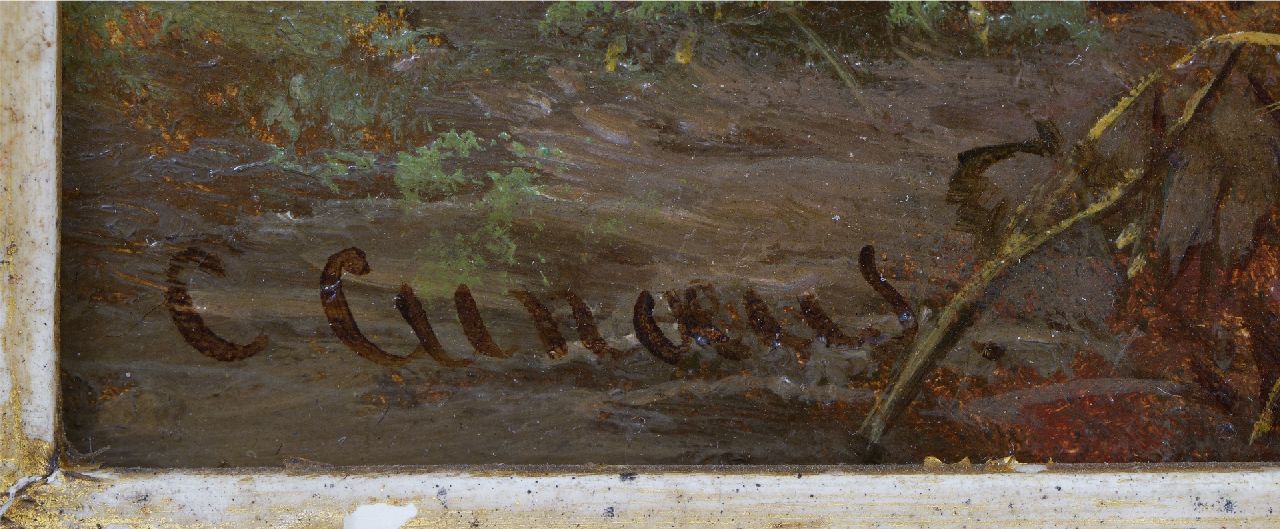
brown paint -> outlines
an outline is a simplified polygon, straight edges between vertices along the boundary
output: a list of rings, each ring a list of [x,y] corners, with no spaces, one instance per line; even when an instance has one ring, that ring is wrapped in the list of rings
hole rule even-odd
[[[655,303],[651,294],[646,290],[639,294],[633,310],[633,324],[638,339],[645,348],[656,357],[669,364],[677,365],[683,357],[686,348],[678,347],[663,334],[653,317]]]
[[[694,283],[690,288],[696,292],[701,292],[706,298],[711,308],[706,311],[706,317],[712,327],[728,339],[715,345],[714,350],[723,358],[739,361],[747,359],[751,354],[750,347],[743,342],[742,336],[746,334],[745,327],[740,320],[736,308],[731,304],[722,304],[714,287],[711,283],[698,281]],[[719,320],[719,309],[723,309],[729,316],[728,321]]]
[[[203,319],[194,307],[185,282],[181,276],[187,265],[196,264],[201,270],[218,277],[223,277],[225,273],[221,260],[215,255],[194,247],[190,247],[171,257],[167,272],[168,288],[165,296],[166,304],[172,319],[185,341],[203,355],[221,361],[237,361],[249,358],[265,350],[269,343],[268,337],[264,334],[258,334],[251,343],[241,345],[225,340],[208,328]]]
[[[742,360],[750,356],[749,348],[738,338],[732,338],[715,323],[715,309],[719,303],[712,286],[704,283],[697,283],[681,292],[671,291],[666,294],[669,307],[678,322],[683,347],[693,343],[705,347],[712,347],[720,356],[734,360]],[[705,292],[712,305],[712,309],[704,308],[699,301],[699,291]]]
[[[964,151],[957,155],[958,166],[949,182],[945,198],[946,203],[958,206],[957,228],[977,236],[977,247],[984,252],[992,252],[998,241],[999,233],[1006,223],[1010,200],[1003,198],[996,205],[989,207],[983,205],[984,196],[999,189],[985,174],[990,167],[1019,153],[1024,153],[1047,157],[1055,156],[1061,149],[1062,137],[1056,125],[1048,121],[1036,122],[1038,138],[1019,142],[977,147]]]
[[[1256,98],[1263,107],[1270,109],[1267,113],[1271,116],[1276,125],[1280,128],[1280,109],[1274,106],[1276,102],[1274,98],[1264,84],[1260,77],[1253,73],[1248,73],[1247,78],[1249,83]]]
[[[477,353],[487,356],[499,358],[506,358],[511,356],[511,352],[505,351],[494,342],[481,316],[477,305],[467,285],[461,283],[455,291],[454,298],[456,310],[465,335]]]
[[[875,260],[875,250],[873,246],[867,245],[861,249],[859,257],[859,267],[863,278],[892,308],[898,320],[904,331],[904,337],[909,341],[913,339],[918,328],[918,320],[914,311],[909,303],[883,276],[876,267]]]
[[[798,299],[800,308],[799,313],[802,320],[815,332],[816,336],[824,341],[827,346],[849,346],[856,347],[862,345],[862,340],[849,337],[836,325],[818,303],[815,295],[811,293],[804,293]]]
[[[668,303],[681,331],[682,345],[677,345],[665,337],[653,317],[654,301],[648,291],[642,291],[634,308],[633,323],[640,343],[657,358],[674,366],[684,357],[690,343],[711,347],[722,357],[741,362],[752,353],[741,337],[732,336],[716,323],[717,309],[727,310],[730,324],[742,329],[749,327],[766,347],[788,347],[795,350],[802,363],[810,341],[786,333],[756,291],[748,289],[742,296],[748,318],[744,326],[733,304],[721,305],[713,285],[699,282],[681,291],[667,292]],[[371,271],[365,254],[360,248],[350,247],[329,256],[321,275],[321,300],[327,320],[336,337],[363,358],[387,367],[397,367],[427,355],[446,367],[466,367],[474,361],[450,357],[436,335],[419,298],[410,286],[403,283],[393,303],[419,340],[419,347],[406,356],[393,355],[375,345],[360,331],[344,294],[342,274],[366,275]],[[222,339],[208,329],[195,311],[180,275],[186,264],[198,263],[200,268],[219,276],[224,275],[220,259],[199,249],[191,248],[174,256],[169,269],[170,288],[166,296],[173,319],[189,343],[204,355],[228,362],[250,357],[267,347],[267,336],[261,335],[243,347]],[[459,284],[454,296],[456,311],[465,335],[478,354],[500,358],[510,357],[512,353],[499,347],[490,335],[468,286]],[[553,314],[535,295],[525,290],[513,290],[509,293],[520,301],[532,319],[549,356],[557,359],[567,354],[567,343]],[[828,345],[860,346],[876,332],[870,329],[853,338],[843,333],[811,294],[800,295],[800,318]],[[874,264],[874,249],[867,245],[860,256],[860,267],[864,278],[894,309],[908,336],[916,330],[915,314],[908,302],[879,273]],[[615,357],[623,355],[601,336],[589,306],[571,290],[564,296],[571,306],[582,345],[598,355]],[[700,293],[713,305],[709,308],[700,303]]]
[[[772,315],[768,307],[754,290],[748,288],[743,295],[743,299],[747,312],[749,324],[761,342],[767,347],[774,348],[781,346],[784,333],[779,323]]]
[[[971,347],[976,351],[984,358],[991,361],[997,361],[1004,357],[1006,350],[1004,347],[994,342],[978,342],[971,342]]]
[[[328,259],[321,275],[320,296],[325,315],[334,334],[347,346],[363,358],[383,366],[392,367],[402,366],[425,352],[421,347],[408,356],[403,357],[390,354],[371,342],[362,334],[351,312],[343,290],[342,277],[344,272],[356,275],[364,275],[369,273],[370,269],[364,252],[356,247],[351,247],[332,254]]]
[[[1223,412],[1232,413],[1235,406],[1240,400],[1240,396],[1217,368],[1211,365],[1209,360],[1194,354],[1190,359],[1189,366],[1195,382],[1208,394],[1210,402]],[[1270,388],[1268,387],[1261,393],[1260,398],[1265,399]]]
[[[567,354],[567,342],[560,332],[558,323],[548,308],[530,292],[522,290],[513,289],[508,292],[521,303],[529,314],[534,323],[540,339],[551,358],[561,358]]]
[[[609,346],[607,341],[600,334],[592,312],[589,307],[575,292],[568,290],[565,294],[565,298],[570,304],[576,324],[576,328],[582,345],[597,355],[602,356],[621,356],[621,352]]]
[[[1240,313],[1249,338],[1247,345],[1249,355],[1258,371],[1256,401],[1261,409],[1270,400],[1272,388],[1280,377],[1280,310],[1274,290],[1280,279],[1280,233],[1280,214],[1274,212],[1257,220],[1254,228],[1252,250],[1240,260],[1241,265],[1234,273],[1237,291],[1243,292],[1240,302]],[[1273,417],[1280,416],[1280,400],[1274,402],[1271,410]]]
[[[672,290],[664,293],[665,298],[667,299],[668,307],[677,325],[677,329],[681,340],[681,346],[686,347],[700,338],[695,329],[697,324],[687,313],[686,305],[679,292]]]
[[[396,307],[411,328],[418,339],[422,350],[443,366],[450,367],[463,367],[473,364],[471,359],[456,359],[449,357],[435,334],[419,299],[412,288],[406,284],[402,284],[399,292],[394,301]]]

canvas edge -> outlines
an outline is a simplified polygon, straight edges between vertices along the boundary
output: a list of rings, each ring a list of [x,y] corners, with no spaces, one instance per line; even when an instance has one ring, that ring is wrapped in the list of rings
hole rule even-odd
[[[0,300],[0,468],[7,490],[0,525],[24,527],[471,527],[478,526],[601,527],[865,527],[885,525],[943,527],[1091,526],[1162,527],[1212,526],[1235,527],[1280,526],[1280,518],[1269,504],[1280,494],[1280,468],[1263,465],[1046,466],[1007,462],[987,467],[730,467],[513,467],[297,469],[157,470],[57,468],[58,403],[57,374],[57,300],[59,140],[57,6],[52,3],[0,3],[0,100],[6,106],[0,120],[0,176],[4,185]]]

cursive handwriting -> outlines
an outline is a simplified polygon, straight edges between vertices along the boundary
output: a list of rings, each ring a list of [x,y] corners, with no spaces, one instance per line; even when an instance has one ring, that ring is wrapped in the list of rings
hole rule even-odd
[[[828,345],[861,346],[879,333],[870,327],[851,337],[843,332],[820,306],[813,294],[800,295],[798,317],[814,331],[814,339],[805,339],[786,332],[757,293],[749,288],[742,296],[747,316],[744,322],[733,304],[721,304],[711,284],[697,282],[682,291],[671,291],[664,294],[679,331],[679,344],[666,336],[654,318],[655,299],[648,291],[640,291],[633,308],[632,323],[638,341],[652,356],[668,364],[679,364],[694,345],[713,348],[721,357],[740,361],[750,357],[750,347],[743,341],[748,328],[764,346],[774,349],[785,346],[796,351],[800,361],[805,361],[809,344],[816,339]],[[438,339],[417,295],[408,284],[402,284],[393,303],[418,340],[418,347],[404,355],[391,354],[372,342],[362,333],[350,309],[343,288],[344,274],[363,275],[371,272],[365,252],[353,246],[334,253],[327,260],[320,277],[320,302],[332,332],[344,345],[365,360],[387,367],[397,367],[428,357],[445,367],[465,367],[473,361],[450,357]],[[223,339],[208,328],[193,306],[181,274],[190,263],[215,276],[225,275],[219,257],[197,248],[189,248],[171,257],[166,300],[172,319],[186,341],[201,354],[223,361],[241,361],[262,352],[269,344],[268,336],[259,334],[249,345],[238,345]],[[513,352],[499,347],[488,330],[467,284],[459,285],[454,294],[455,311],[467,339],[477,354],[497,358],[509,358]],[[891,306],[906,337],[914,336],[917,329],[917,316],[908,302],[876,269],[874,247],[865,245],[858,258],[862,278]],[[568,353],[568,344],[553,313],[532,292],[512,289],[509,293],[527,310],[548,356],[559,359]],[[610,346],[600,334],[589,306],[570,289],[563,296],[570,306],[581,345],[600,357],[617,357],[624,354]],[[712,308],[705,307],[701,300],[706,299]],[[719,311],[727,311],[727,321]]]

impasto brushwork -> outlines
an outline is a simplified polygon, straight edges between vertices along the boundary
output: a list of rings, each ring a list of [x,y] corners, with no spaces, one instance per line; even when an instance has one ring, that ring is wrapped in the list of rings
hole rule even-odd
[[[1265,3],[901,3],[80,3],[61,6],[63,150],[61,304],[62,391],[69,457],[107,465],[166,467],[397,464],[818,464],[941,461],[1167,462],[1277,460],[1280,451],[1280,214],[1280,7]]]

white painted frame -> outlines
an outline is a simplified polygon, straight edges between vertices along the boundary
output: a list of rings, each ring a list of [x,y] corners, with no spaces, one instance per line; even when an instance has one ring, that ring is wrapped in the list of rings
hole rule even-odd
[[[1025,465],[1009,462],[981,467],[938,466],[846,467],[460,467],[350,468],[311,472],[254,469],[194,470],[77,468],[59,460],[57,289],[58,266],[59,150],[57,5],[53,3],[0,3],[0,303],[0,485],[0,527],[372,527],[726,527],[816,528],[821,527],[1280,527],[1280,465]]]

